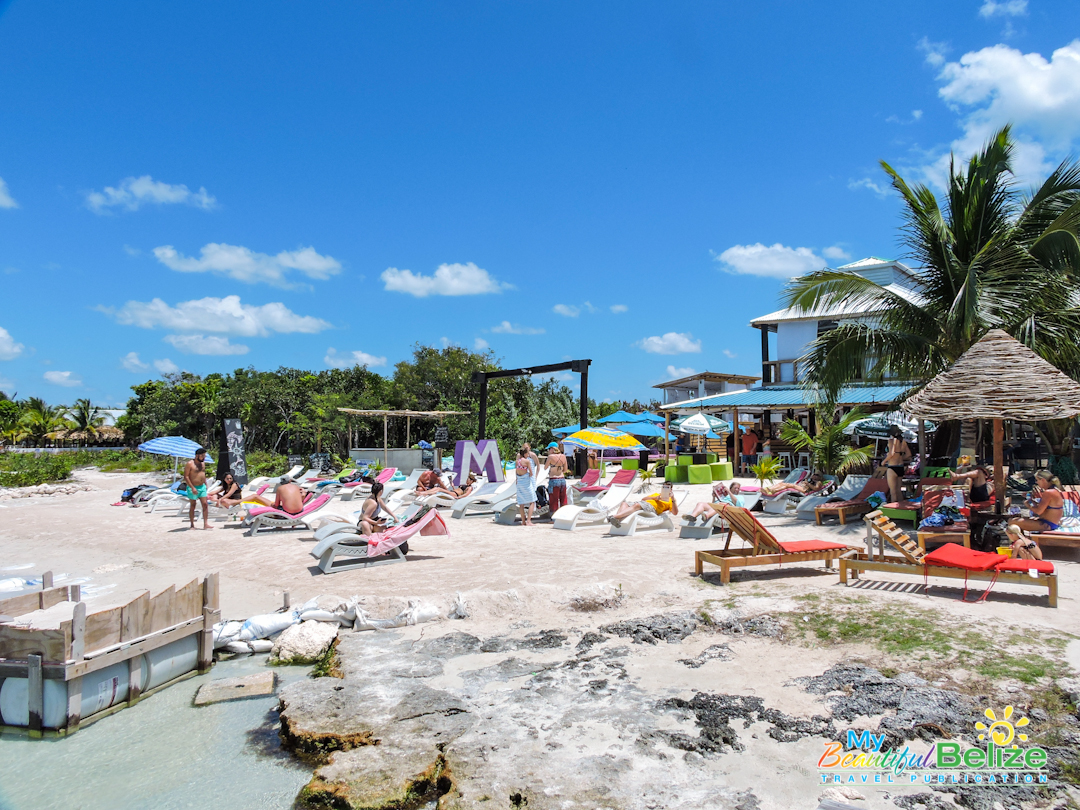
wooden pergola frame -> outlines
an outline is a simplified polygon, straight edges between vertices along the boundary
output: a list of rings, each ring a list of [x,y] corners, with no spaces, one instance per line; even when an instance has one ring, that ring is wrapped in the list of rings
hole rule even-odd
[[[417,418],[436,419],[442,422],[447,416],[470,415],[472,412],[448,411],[377,410],[362,410],[342,407],[336,409],[351,416],[372,417],[382,417],[384,424],[384,464],[388,463],[388,418],[393,417],[405,417],[407,421],[406,444],[410,444],[411,434],[411,418]]]

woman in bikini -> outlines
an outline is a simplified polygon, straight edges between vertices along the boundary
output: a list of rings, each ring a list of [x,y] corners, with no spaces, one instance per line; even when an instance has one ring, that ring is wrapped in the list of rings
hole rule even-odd
[[[392,515],[391,511],[383,501],[381,495],[385,486],[379,482],[374,482],[368,497],[364,502],[359,523],[359,527],[365,536],[383,532],[387,524],[387,518],[382,513]]]
[[[1025,536],[1019,526],[1011,523],[1005,530],[1009,539],[1012,551],[1012,558],[1017,559],[1040,560],[1044,559],[1040,548],[1036,542],[1029,537]]]
[[[1028,532],[1046,532],[1059,530],[1064,510],[1064,499],[1057,487],[1061,482],[1048,470],[1039,470],[1035,475],[1038,483],[1032,495],[1039,495],[1034,502],[1027,501],[1034,516],[1030,518],[1020,517],[1010,519],[1010,525],[1014,525]]]
[[[990,500],[990,489],[988,483],[990,476],[987,470],[981,466],[961,466],[954,472],[950,472],[951,483],[956,484],[969,482],[971,487],[970,498],[973,503],[983,503]]]
[[[889,429],[889,437],[887,445],[887,454],[882,464],[886,469],[886,479],[889,484],[891,502],[899,502],[901,498],[901,484],[906,465],[910,462],[912,454],[909,446],[903,438],[902,430],[896,425],[892,425]]]
[[[818,473],[814,473],[803,483],[791,483],[783,482],[772,487],[763,487],[761,491],[763,495],[771,497],[784,493],[791,493],[801,495],[813,494],[826,488],[831,482],[824,480],[823,476]]]
[[[208,497],[208,501],[219,507],[227,509],[241,502],[240,494],[241,490],[240,486],[236,483],[231,473],[226,473],[222,482],[222,488],[219,493]]]

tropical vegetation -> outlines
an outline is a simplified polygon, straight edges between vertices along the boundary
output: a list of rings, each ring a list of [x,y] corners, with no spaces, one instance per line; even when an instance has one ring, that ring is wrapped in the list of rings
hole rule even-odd
[[[1080,163],[1067,159],[1037,188],[1026,194],[1018,188],[1013,170],[1015,144],[1006,125],[964,166],[951,161],[947,187],[940,200],[926,184],[910,184],[888,163],[881,164],[903,204],[903,244],[916,272],[911,291],[881,286],[853,272],[826,269],[792,280],[786,291],[786,304],[808,314],[840,304],[875,311],[873,319],[845,321],[816,338],[799,362],[803,382],[823,401],[832,403],[843,385],[859,380],[879,382],[889,378],[923,384],[950,365],[991,329],[1001,328],[1074,378],[1080,379],[1080,245]],[[955,435],[948,430],[938,432],[938,444],[955,442]],[[1071,432],[1071,423],[1051,431],[1062,441]],[[1064,440],[1054,448],[1064,454]]]
[[[857,468],[870,464],[874,445],[856,447],[851,444],[851,437],[844,431],[853,423],[867,416],[858,407],[837,419],[834,410],[828,407],[820,407],[815,410],[817,433],[812,436],[797,420],[787,419],[781,424],[780,437],[798,451],[810,453],[812,469],[819,473],[836,476],[843,475]]]

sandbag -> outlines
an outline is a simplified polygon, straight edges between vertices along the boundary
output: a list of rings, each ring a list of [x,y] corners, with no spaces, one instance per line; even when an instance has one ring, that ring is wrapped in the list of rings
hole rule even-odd
[[[238,640],[240,631],[243,623],[239,621],[224,621],[216,623],[213,627],[213,633],[214,649],[218,649],[224,647],[231,642]]]
[[[325,622],[338,622],[338,615],[328,610],[311,609],[301,612],[300,617],[301,621],[306,621],[311,620]]]
[[[300,619],[300,612],[295,610],[279,613],[263,614],[251,617],[243,623],[239,633],[239,639],[245,641],[253,639],[264,639],[277,634],[286,628],[298,623]]]

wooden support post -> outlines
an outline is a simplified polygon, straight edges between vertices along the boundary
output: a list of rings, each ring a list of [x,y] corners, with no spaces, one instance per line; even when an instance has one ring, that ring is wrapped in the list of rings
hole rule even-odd
[[[291,597],[290,592],[287,590],[283,592],[283,609],[288,610],[291,606]]]
[[[670,451],[669,438],[671,419],[671,411],[665,411],[665,434],[664,436],[665,466],[668,460]]]
[[[733,449],[734,459],[733,467],[734,474],[737,478],[740,474],[741,448],[740,438],[739,415],[738,408],[733,408],[733,415],[734,445]]]
[[[42,662],[42,656],[38,654],[29,654],[28,659],[28,704],[29,714],[28,727],[30,736],[40,738],[42,734],[44,709],[44,696]]]
[[[384,415],[384,466],[388,466],[388,417]]]
[[[925,420],[918,418],[918,452],[920,460],[918,471],[918,475],[921,480],[923,471],[927,465],[926,461],[926,441]]]
[[[82,661],[85,653],[86,621],[86,603],[80,601],[75,604],[72,616],[71,627],[72,637],[70,659],[76,662]]]
[[[996,418],[993,422],[993,453],[995,500],[995,513],[999,515],[1003,513],[1004,502],[1006,489],[1003,465],[1003,441],[1004,437],[1003,420]]]
[[[75,677],[67,682],[67,703],[65,729],[67,734],[71,734],[78,730],[81,720],[82,686],[82,677]],[[141,655],[136,659],[141,661]]]
[[[43,587],[42,585],[43,590],[48,589],[53,587],[53,581],[54,577],[52,571],[46,571],[43,575]]]
[[[68,586],[68,597],[67,601],[74,602],[81,602],[81,586],[77,584],[75,585]]]
[[[213,626],[218,620],[220,616],[219,589],[218,574],[214,572],[205,576],[203,584],[203,618],[204,626],[200,638],[198,664],[199,671],[204,672],[212,666],[214,645],[213,634]]]
[[[405,447],[407,448],[411,447],[411,417],[407,415],[407,425],[406,442]]]

